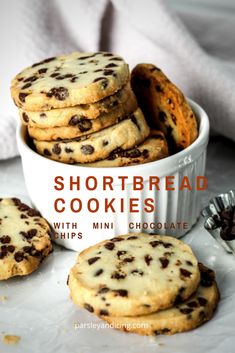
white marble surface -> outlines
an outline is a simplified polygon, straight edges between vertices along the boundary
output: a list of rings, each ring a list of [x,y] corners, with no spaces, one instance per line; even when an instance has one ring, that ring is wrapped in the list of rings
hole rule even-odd
[[[0,297],[6,296],[7,300],[0,303],[0,334],[13,334],[21,336],[20,342],[14,346],[5,346],[0,339],[0,352],[35,353],[43,352],[48,353],[65,353],[69,352],[90,353],[98,352],[121,353],[131,352],[140,353],[144,352],[183,353],[199,353],[203,352],[212,353],[223,352],[230,353],[234,351],[235,337],[234,338],[235,316],[235,260],[233,256],[227,254],[221,249],[204,229],[202,219],[183,240],[190,243],[195,253],[201,261],[215,269],[221,293],[221,302],[218,310],[212,321],[193,331],[169,337],[159,336],[155,338],[142,337],[132,334],[127,334],[107,328],[98,330],[94,328],[88,329],[75,329],[73,324],[82,323],[101,323],[101,321],[84,310],[76,308],[70,300],[66,282],[68,271],[74,262],[76,254],[72,251],[64,250],[57,247],[55,251],[42,265],[40,270],[25,278],[11,279],[0,284]],[[235,187],[235,144],[227,140],[219,138],[213,138],[208,148],[207,176],[209,180],[209,186],[202,199],[204,205],[208,202],[209,198],[218,193]],[[0,162],[0,196],[16,196],[26,200],[28,199],[26,188],[24,182],[20,158]]]

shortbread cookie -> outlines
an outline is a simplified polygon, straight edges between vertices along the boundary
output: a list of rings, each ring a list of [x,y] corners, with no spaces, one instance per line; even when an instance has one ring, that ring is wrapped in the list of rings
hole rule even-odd
[[[180,303],[172,308],[163,310],[159,312],[141,316],[133,317],[119,317],[101,316],[105,320],[115,328],[128,332],[134,332],[143,335],[154,335],[165,334],[169,335],[177,333],[191,330],[201,325],[212,318],[220,298],[219,291],[215,279],[213,271],[201,265],[199,267],[201,271],[201,281],[197,290],[187,301]]]
[[[41,217],[40,213],[26,205],[16,198],[9,199],[0,199],[0,280],[4,280],[14,276],[29,274],[38,268],[43,259],[52,251],[52,246],[50,237],[51,229],[49,225],[45,219]]]
[[[173,306],[179,298],[186,299],[197,289],[200,279],[200,274],[197,261],[190,247],[178,239],[166,236],[152,235],[141,233],[132,233],[101,242],[81,252],[77,259],[77,264],[70,270],[69,283],[72,300],[80,306],[98,315],[121,316],[134,316],[147,314]]]
[[[137,110],[137,102],[134,94],[130,87],[129,81],[123,88],[116,93],[97,102],[89,104],[78,105],[73,107],[62,108],[52,109],[48,111],[24,111],[23,109],[19,109],[21,120],[24,125],[29,125],[33,127],[43,128],[47,128],[63,126],[73,126],[74,122],[79,121],[86,121],[86,119],[95,119],[103,115],[119,108],[119,114],[124,115],[126,111],[126,105],[131,106],[132,104],[132,111]]]
[[[93,162],[98,160],[107,158],[113,151],[120,148],[124,149],[129,149],[143,142],[149,134],[150,130],[140,109],[138,108],[130,117],[122,121],[117,124],[100,131],[87,136],[83,136],[75,139],[64,140],[55,142],[33,140],[36,148],[37,152],[51,159],[67,163],[84,163]]]
[[[81,117],[75,115],[71,118],[69,126],[63,126],[47,128],[40,128],[33,126],[28,125],[28,129],[29,135],[37,140],[44,141],[52,141],[64,139],[70,139],[86,135],[102,130],[107,127],[114,125],[123,120],[131,113],[135,111],[137,107],[135,104],[135,98],[134,101],[130,99],[122,107],[118,107],[114,109],[108,113],[103,113],[97,118],[92,120],[87,118]]]
[[[86,166],[93,167],[116,167],[129,166],[138,164],[142,164],[154,161],[159,160],[168,156],[169,155],[167,143],[163,133],[160,131],[152,130],[150,136],[143,143],[132,149],[128,150],[118,151],[112,154],[106,159],[99,161],[91,163],[86,164]]]
[[[172,83],[169,80],[160,69],[150,64],[139,64],[132,70],[131,81],[133,89],[137,97],[138,102],[144,113],[149,120],[150,125],[163,131],[168,141],[171,152],[172,154],[187,147],[196,139],[198,135],[197,120],[191,108],[187,102],[182,92]]]
[[[59,108],[73,106],[80,104],[94,103],[117,92],[129,80],[129,68],[122,58],[114,54],[105,52],[89,53],[74,52],[74,53],[47,59],[33,65],[27,68],[20,73],[12,80],[11,87],[11,93],[16,105],[26,110],[49,110],[52,108]]]

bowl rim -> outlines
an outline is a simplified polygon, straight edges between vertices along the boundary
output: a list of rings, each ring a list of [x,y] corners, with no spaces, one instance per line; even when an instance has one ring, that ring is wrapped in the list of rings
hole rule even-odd
[[[187,98],[188,101],[195,114],[199,124],[199,133],[197,139],[189,146],[183,150],[172,155],[164,158],[163,159],[142,164],[133,165],[120,167],[88,167],[84,165],[80,165],[68,164],[53,160],[45,157],[39,154],[29,147],[25,140],[26,126],[21,123],[18,124],[16,134],[17,145],[21,156],[25,155],[25,153],[31,154],[32,158],[36,158],[42,162],[48,163],[55,166],[66,166],[66,170],[70,168],[73,172],[77,170],[92,170],[96,173],[101,174],[108,171],[114,173],[121,170],[127,172],[131,170],[139,171],[157,166],[159,168],[163,167],[168,167],[178,163],[186,157],[191,153],[196,151],[200,146],[207,145],[208,141],[209,131],[210,128],[208,115],[202,107],[197,103],[191,99]]]

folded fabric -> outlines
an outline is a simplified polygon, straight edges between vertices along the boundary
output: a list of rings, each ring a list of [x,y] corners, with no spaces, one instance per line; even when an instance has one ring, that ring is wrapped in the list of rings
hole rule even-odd
[[[0,14],[1,23],[4,29],[0,34],[2,46],[0,72],[2,81],[1,98],[3,103],[0,108],[0,159],[8,158],[18,154],[15,141],[16,111],[10,97],[9,89],[10,79],[19,71],[26,66],[41,59],[65,52],[70,52],[76,50],[86,51],[109,50],[122,55],[131,67],[140,62],[149,62],[161,67],[172,80],[191,98],[197,101],[208,113],[213,130],[235,141],[235,119],[234,115],[235,107],[235,54],[234,45],[225,44],[233,42],[234,16],[230,8],[235,9],[235,5],[227,0],[223,5],[216,0],[216,6],[210,1],[200,2],[189,0],[185,1],[137,0],[101,0],[97,1],[89,0],[40,0],[23,0],[19,2],[8,0],[1,9]],[[179,12],[183,22],[179,18],[175,11]],[[227,17],[228,23],[224,27]],[[217,36],[216,41],[213,32]]]

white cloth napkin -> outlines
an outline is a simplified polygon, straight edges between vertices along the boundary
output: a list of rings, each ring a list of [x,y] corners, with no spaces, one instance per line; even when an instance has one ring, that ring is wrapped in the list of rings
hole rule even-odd
[[[0,19],[1,27],[0,36],[1,50],[0,73],[1,80],[0,103],[0,159],[10,158],[18,154],[15,139],[15,133],[17,113],[11,100],[9,90],[10,79],[19,71],[26,66],[47,57],[76,50],[86,51],[109,50],[118,53],[124,57],[131,67],[140,62],[148,62],[153,63],[162,68],[166,73],[186,94],[202,105],[209,115],[213,130],[225,136],[235,140],[235,33],[235,5],[233,0],[226,0],[222,3],[218,0],[206,0],[202,2],[195,0],[170,0],[166,1],[156,0],[49,0],[3,0],[0,5]]]

